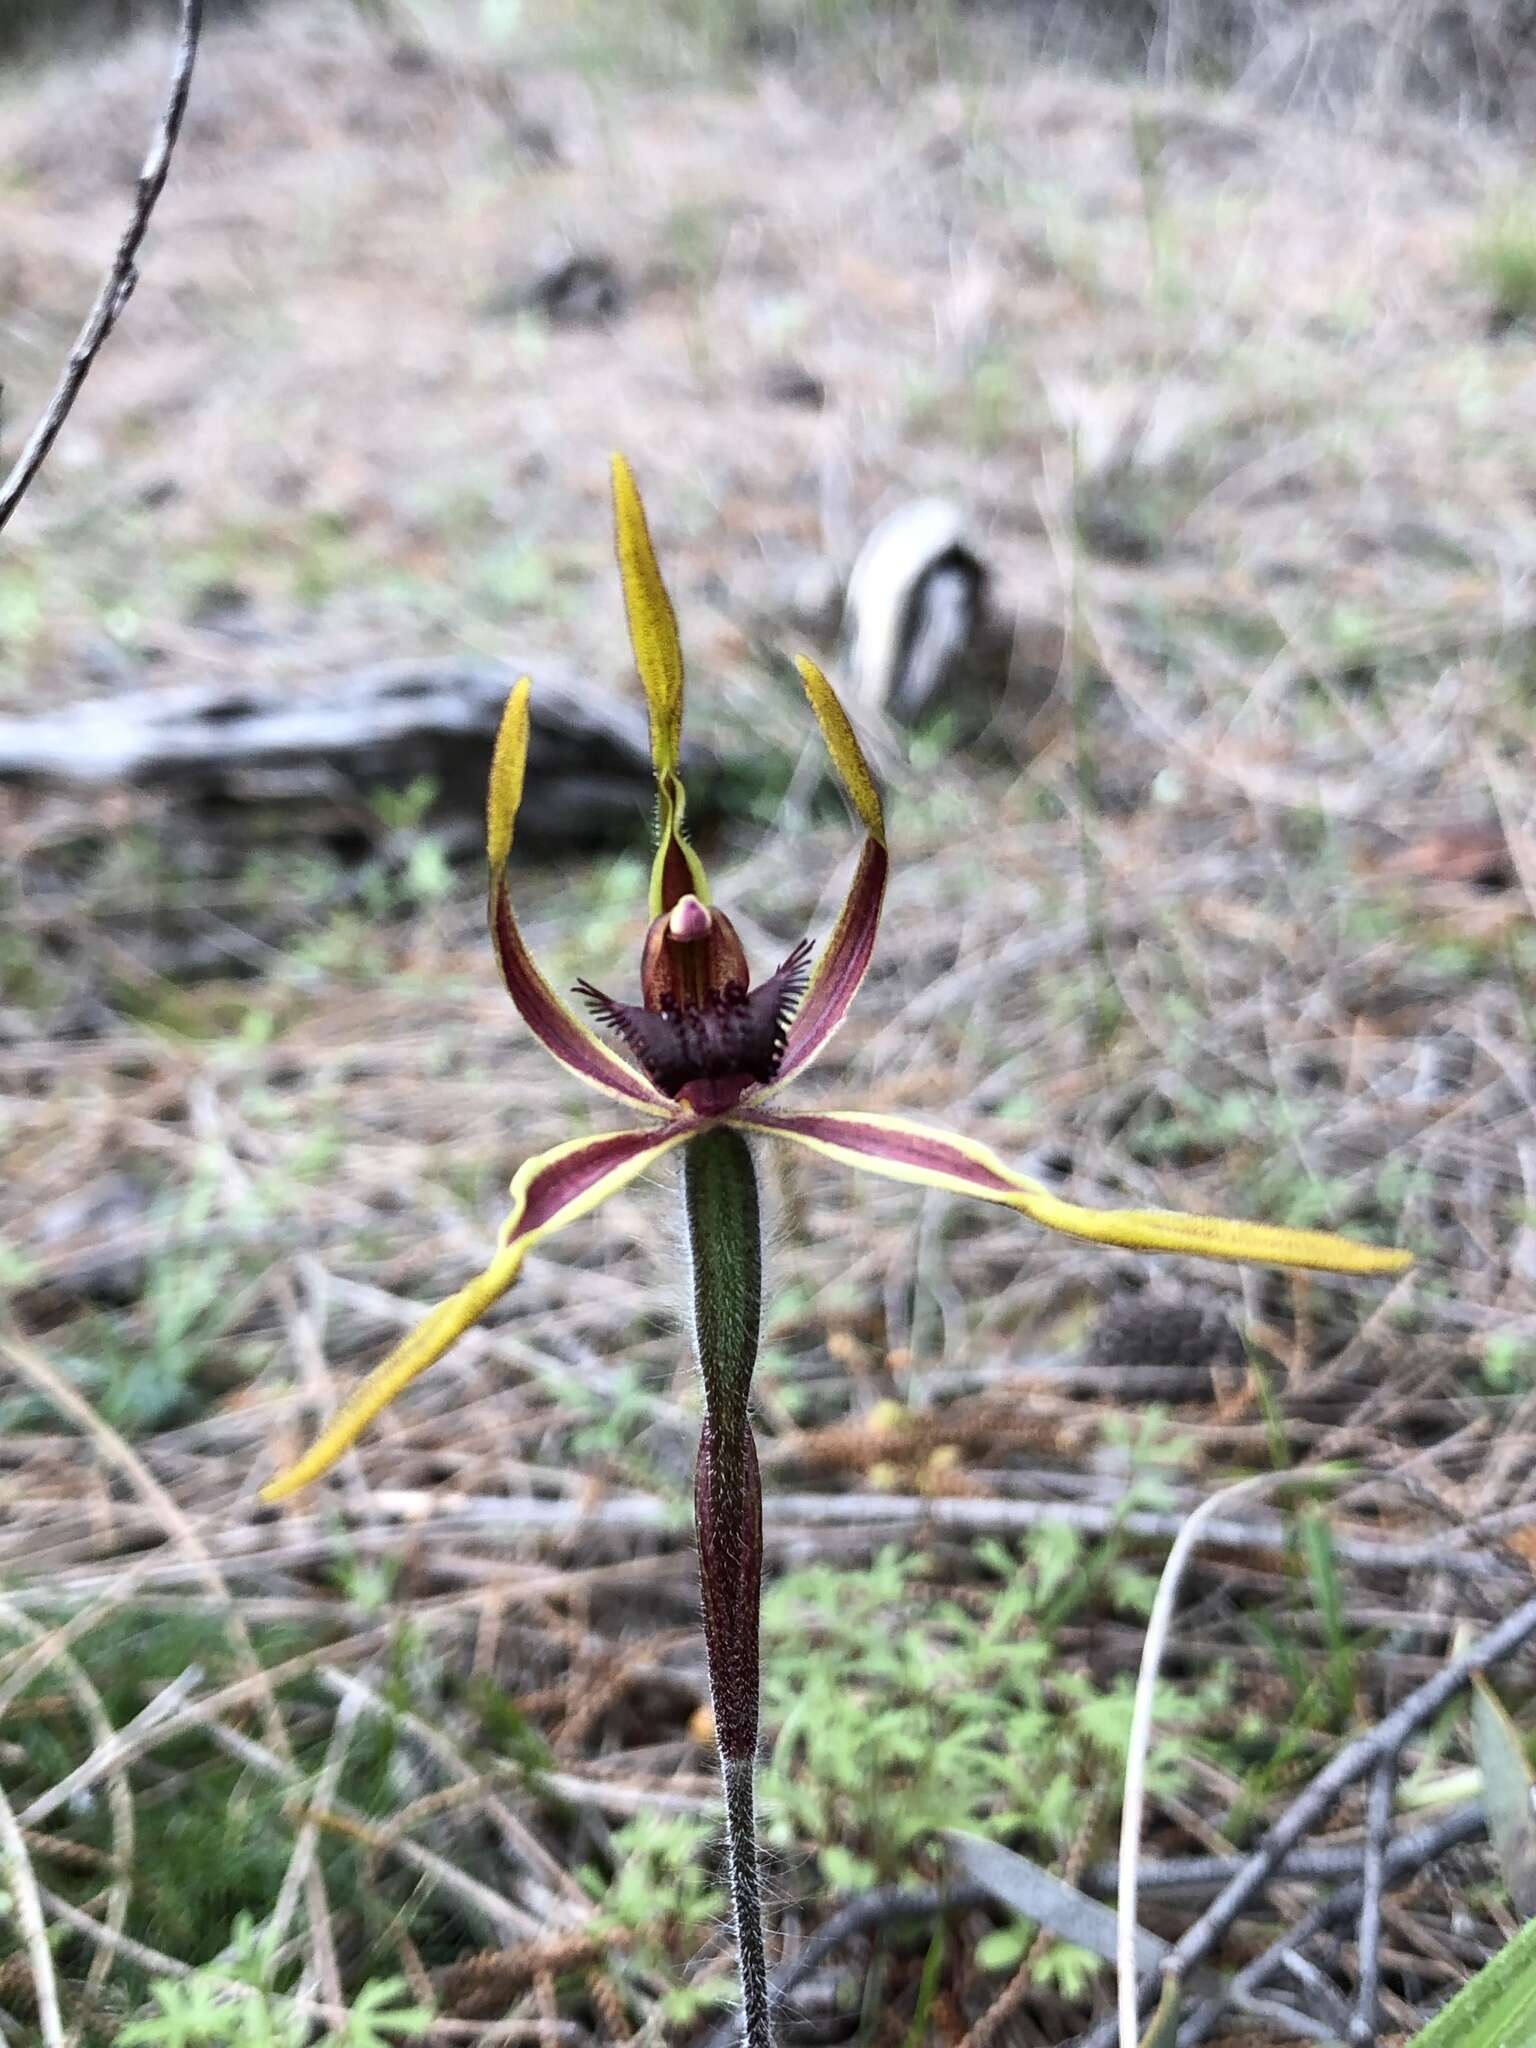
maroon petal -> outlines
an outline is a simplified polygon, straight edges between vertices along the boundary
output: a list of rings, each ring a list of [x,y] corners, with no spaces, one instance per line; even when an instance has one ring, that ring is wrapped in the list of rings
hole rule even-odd
[[[787,1033],[773,1085],[775,1091],[804,1069],[819,1053],[840,1026],[864,979],[874,949],[889,868],[888,849],[872,836],[866,840],[839,920],[817,963],[806,994]]]
[[[673,1105],[649,1080],[598,1039],[559,999],[532,959],[513,915],[505,878],[496,879],[492,897],[491,934],[502,975],[514,1005],[535,1036],[561,1065],[590,1085],[653,1114],[673,1114]]]

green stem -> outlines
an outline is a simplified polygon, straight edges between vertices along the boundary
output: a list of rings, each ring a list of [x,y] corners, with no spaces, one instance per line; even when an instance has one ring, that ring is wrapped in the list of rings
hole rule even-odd
[[[742,1135],[720,1126],[695,1137],[684,1153],[684,1190],[692,1270],[695,1348],[703,1379],[705,1410],[695,1488],[701,1599],[715,1726],[723,1773],[728,1861],[743,1989],[745,2048],[772,2048],[754,1808],[754,1777],[759,1717],[759,1613],[762,1554],[761,1489],[749,1410],[750,1385],[757,1354],[761,1312],[762,1240],[757,1183],[750,1152]]]

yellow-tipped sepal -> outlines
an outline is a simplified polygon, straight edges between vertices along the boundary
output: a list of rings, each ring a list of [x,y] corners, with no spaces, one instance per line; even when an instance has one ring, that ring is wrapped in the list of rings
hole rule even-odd
[[[834,690],[823,672],[808,657],[798,656],[795,663],[833,765],[852,806],[869,835],[883,847],[887,841],[880,791],[850,722]]]
[[[506,876],[524,784],[530,733],[530,681],[520,677],[508,696],[495,743],[487,795],[488,913],[492,943],[511,998],[529,1028],[557,1061],[589,1085],[654,1115],[670,1115],[673,1105],[649,1080],[602,1043],[562,1002],[529,954],[512,907]]]
[[[567,1142],[524,1163],[511,1184],[512,1208],[504,1224],[498,1252],[483,1272],[435,1309],[368,1375],[332,1418],[310,1449],[262,1490],[264,1502],[281,1501],[324,1474],[349,1450],[369,1424],[485,1314],[514,1283],[529,1250],[540,1240],[585,1215],[690,1136],[698,1127],[680,1115],[670,1129],[614,1132]]]
[[[648,709],[651,748],[658,793],[658,845],[651,879],[650,904],[652,917],[665,913],[682,896],[690,893],[709,903],[705,873],[685,834],[686,797],[680,774],[684,689],[683,659],[675,615],[655,555],[641,498],[631,469],[622,454],[611,458],[616,547],[631,642]]]
[[[684,689],[683,661],[675,614],[657,563],[640,494],[628,462],[620,453],[611,458],[616,547],[632,645],[649,712],[653,761],[658,777],[679,767]]]
[[[1159,1210],[1097,1209],[1062,1200],[1038,1181],[1012,1171],[988,1146],[898,1117],[871,1112],[821,1111],[789,1114],[752,1109],[731,1118],[735,1124],[797,1143],[841,1163],[888,1177],[1013,1208],[1046,1228],[1105,1246],[1136,1252],[1175,1253],[1232,1261],[1354,1275],[1397,1274],[1414,1264],[1410,1253],[1325,1232]]]
[[[876,781],[848,718],[830,683],[816,664],[802,655],[795,662],[836,774],[866,834],[842,911],[818,959],[808,988],[790,1027],[777,1077],[764,1094],[775,1094],[817,1056],[839,1027],[861,985],[873,953],[890,865],[882,802]]]
[[[495,743],[487,793],[487,848],[492,899],[507,865],[513,845],[515,821],[522,800],[529,740],[531,679],[524,674],[513,686],[504,708]]]

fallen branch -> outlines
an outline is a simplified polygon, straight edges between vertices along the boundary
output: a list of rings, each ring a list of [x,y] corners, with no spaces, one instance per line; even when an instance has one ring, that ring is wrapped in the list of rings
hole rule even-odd
[[[1433,1717],[1475,1674],[1503,1660],[1536,1635],[1536,1597],[1532,1597],[1406,1697],[1375,1728],[1340,1752],[1283,1814],[1214,1901],[1175,1946],[1162,1974],[1182,1983],[1225,1936],[1254,1895],[1267,1884],[1297,1841],[1325,1817],[1342,1793],[1399,1753],[1408,1738]],[[1119,2034],[1119,2015],[1080,2038],[1077,2048],[1112,2048]],[[1139,1987],[1142,2000],[1158,1986],[1154,1978]]]
[[[1370,1782],[1367,1807],[1367,1854],[1362,1877],[1362,1897],[1358,1935],[1358,1990],[1348,2040],[1358,2048],[1370,2048],[1376,2037],[1385,1863],[1396,1780],[1396,1756],[1388,1756],[1378,1764]]]
[[[1389,1839],[1383,1850],[1384,1874],[1413,1869],[1445,1851],[1447,1827],[1452,1830],[1452,1844],[1478,1839],[1486,1833],[1486,1820],[1480,1805],[1461,1806],[1442,1819]],[[1138,1866],[1138,1890],[1144,1893],[1217,1892],[1243,1868],[1247,1858],[1235,1854],[1146,1860]],[[1275,1875],[1293,1883],[1327,1882],[1360,1878],[1368,1860],[1367,1842],[1297,1849],[1286,1857]],[[1095,1895],[1114,1893],[1118,1880],[1118,1864],[1106,1860],[1091,1867],[1083,1879],[1084,1888]]]
[[[1231,2003],[1251,1995],[1272,1973],[1283,1966],[1318,1933],[1348,1918],[1365,1904],[1365,1879],[1359,1878],[1320,1901],[1216,1993],[1206,2000],[1179,2030],[1176,2048],[1195,2048],[1207,2038]],[[1399,1838],[1383,1857],[1382,1890],[1401,1880],[1411,1878],[1450,1850],[1485,1833],[1486,1822],[1479,1808],[1463,1808],[1429,1827]],[[1293,1875],[1295,1866],[1287,1864],[1286,1875]]]
[[[777,1496],[764,1504],[769,1539],[789,1542],[805,1531],[826,1528],[902,1533],[911,1531],[1006,1535],[1044,1525],[1069,1527],[1090,1538],[1114,1532],[1148,1543],[1175,1541],[1188,1520],[1187,1514],[1125,1510],[1116,1503],[946,1496],[804,1494]],[[371,1516],[405,1518],[416,1526],[473,1530],[489,1540],[499,1533],[535,1533],[552,1538],[610,1530],[638,1533],[674,1528],[677,1518],[671,1506],[648,1495],[615,1495],[599,1502],[516,1500],[425,1489],[383,1487],[370,1499]],[[1406,1542],[1344,1533],[1334,1536],[1335,1556],[1361,1570],[1432,1570],[1468,1579],[1509,1578],[1529,1584],[1531,1576],[1515,1557],[1490,1549],[1452,1548],[1446,1536]],[[1200,1532],[1204,1550],[1286,1554],[1292,1540],[1283,1516],[1261,1514],[1212,1520]]]
[[[202,24],[203,0],[181,0],[176,53],[166,105],[136,185],[134,207],[103,285],[82,328],[48,404],[0,489],[0,529],[6,525],[40,470],[66,420],[96,358],[128,302],[138,279],[137,256],[164,185],[185,113]]]
[[[292,833],[316,836],[369,821],[372,792],[429,778],[445,811],[479,815],[489,751],[516,669],[494,661],[407,657],[296,685],[293,681],[136,690],[43,713],[0,717],[0,785],[12,781],[81,790],[133,787],[154,791],[208,823],[254,806],[281,818]],[[645,713],[619,694],[582,682],[566,665],[539,655],[532,707],[529,800],[519,820],[520,841],[535,849],[562,848],[625,832],[643,814],[652,781]],[[713,763],[701,750],[689,750],[702,814],[713,803]]]

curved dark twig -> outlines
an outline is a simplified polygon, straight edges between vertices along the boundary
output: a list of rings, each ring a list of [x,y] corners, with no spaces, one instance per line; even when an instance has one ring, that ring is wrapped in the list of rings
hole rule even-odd
[[[1141,1893],[1218,1891],[1243,1868],[1247,1858],[1236,1854],[1149,1860],[1139,1865],[1138,1888]],[[1287,1854],[1274,1874],[1291,1883],[1359,1879],[1368,1859],[1368,1845],[1362,1841],[1297,1849]],[[1384,1863],[1396,1875],[1442,1852],[1444,1821],[1388,1837],[1383,1846]],[[1118,1874],[1117,1864],[1111,1861],[1093,1865],[1081,1881],[1089,1894],[1114,1896]],[[1472,1839],[1486,1831],[1482,1807],[1476,1803],[1455,1809],[1456,1842]]]
[[[1385,1857],[1390,1835],[1398,1758],[1390,1756],[1382,1758],[1370,1780],[1366,1814],[1366,1856],[1362,1876],[1362,1899],[1358,1930],[1358,1985],[1355,2010],[1348,2037],[1355,2048],[1370,2048],[1376,2037],[1381,1961],[1380,1955]]]
[[[1203,2003],[1179,2030],[1177,2048],[1195,2048],[1207,2039],[1235,1997],[1248,1996],[1319,1932],[1343,1921],[1363,1906],[1366,1886],[1361,1876],[1316,1903],[1290,1928]],[[1398,1838],[1384,1853],[1382,1876],[1384,1886],[1413,1876],[1451,1849],[1478,1838],[1487,1831],[1480,1806],[1461,1807],[1439,1822]]]
[[[1536,1598],[1529,1599],[1405,1697],[1376,1727],[1350,1744],[1325,1767],[1268,1832],[1237,1875],[1176,1946],[1167,1969],[1183,1977],[1217,1945],[1254,1893],[1265,1885],[1287,1852],[1329,1812],[1341,1794],[1388,1758],[1396,1756],[1410,1735],[1430,1720],[1477,1673],[1511,1655],[1536,1634]]]
[[[1407,1695],[1375,1727],[1340,1751],[1283,1813],[1212,1902],[1178,1942],[1159,1974],[1184,1982],[1223,1939],[1252,1897],[1264,1888],[1299,1840],[1331,1810],[1341,1794],[1399,1752],[1409,1737],[1432,1718],[1474,1675],[1513,1654],[1536,1634],[1536,1597],[1531,1597]],[[1073,2048],[1113,2048],[1119,2029],[1113,2017],[1078,2038]],[[1156,1995],[1157,1977],[1142,1986],[1143,2002]]]
[[[166,104],[136,185],[133,209],[102,287],[79,334],[48,404],[0,488],[0,529],[5,526],[40,471],[99,352],[129,300],[137,280],[136,258],[166,179],[184,118],[202,25],[203,0],[180,0],[177,46]]]

